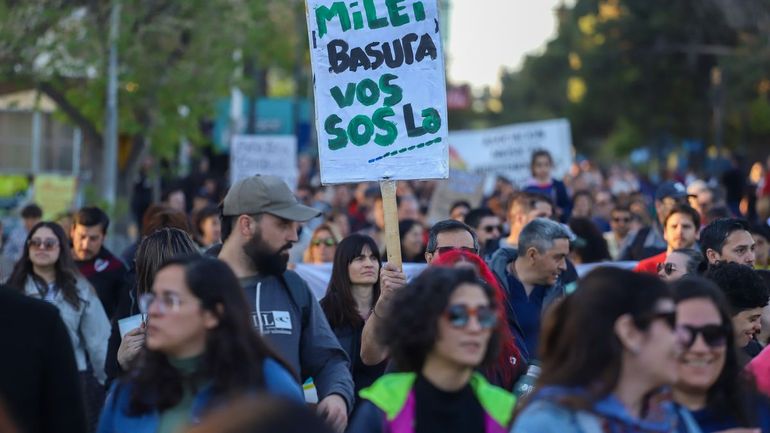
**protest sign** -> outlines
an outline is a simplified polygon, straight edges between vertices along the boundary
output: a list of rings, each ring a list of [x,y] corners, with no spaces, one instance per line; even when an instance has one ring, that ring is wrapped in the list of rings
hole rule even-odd
[[[313,76],[321,176],[322,183],[329,184],[366,181],[446,178],[448,173],[447,116],[444,65],[436,0],[405,1],[401,0],[361,0],[357,2],[322,0],[308,0],[307,16]]]
[[[52,220],[59,217],[62,213],[71,211],[74,204],[75,197],[77,190],[77,179],[73,176],[64,176],[52,174],[39,174],[35,176],[34,185],[34,201],[41,204],[44,212],[43,219],[48,220]]]
[[[449,139],[452,149],[458,156],[467,170],[476,174],[493,175],[502,175],[519,187],[531,178],[530,164],[532,152],[542,149],[549,151],[554,161],[552,176],[560,180],[568,172],[573,160],[572,142],[569,122],[565,119],[553,120],[518,124],[476,131],[460,131],[451,133]]]
[[[284,180],[292,190],[296,189],[298,177],[297,162],[297,144],[296,137],[292,135],[238,135],[233,137],[230,150],[230,179],[231,185],[239,180],[256,174],[277,176]]]
[[[481,175],[475,174],[460,170],[451,169],[449,179],[445,180],[439,181],[432,195],[427,219],[429,224],[433,225],[437,222],[448,218],[451,205],[456,202],[461,200],[470,203],[472,207],[477,207],[481,202],[483,198],[485,177]]]

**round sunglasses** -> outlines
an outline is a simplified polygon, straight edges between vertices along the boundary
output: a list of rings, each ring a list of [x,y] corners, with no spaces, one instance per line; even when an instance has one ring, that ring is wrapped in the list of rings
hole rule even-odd
[[[491,307],[487,306],[471,307],[461,304],[456,304],[448,307],[445,313],[445,316],[452,326],[456,328],[463,328],[467,327],[471,317],[475,317],[482,329],[492,329],[497,323],[497,312]]]
[[[661,273],[662,270],[665,274],[665,275],[670,276],[675,270],[676,272],[676,268],[673,263],[658,263],[657,266],[657,273]]]
[[[55,248],[59,246],[59,240],[52,238],[43,239],[37,238],[32,238],[27,241],[28,246],[32,248],[41,250],[47,250]]]

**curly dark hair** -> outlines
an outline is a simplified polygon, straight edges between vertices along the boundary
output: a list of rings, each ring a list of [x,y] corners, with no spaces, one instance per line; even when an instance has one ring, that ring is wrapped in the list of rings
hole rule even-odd
[[[756,394],[753,383],[748,375],[742,369],[738,357],[730,314],[727,307],[728,301],[715,283],[702,277],[688,275],[673,283],[674,300],[677,304],[692,299],[706,299],[712,303],[719,313],[726,337],[725,356],[725,364],[717,380],[709,389],[707,393],[707,407],[714,413],[734,416],[740,426],[747,427],[754,425],[754,420],[751,413],[747,408],[754,407],[752,403]]]
[[[64,299],[78,311],[82,301],[78,295],[77,278],[79,274],[71,254],[69,242],[66,234],[59,224],[47,221],[43,221],[32,227],[27,236],[22,255],[16,264],[6,284],[23,293],[24,293],[27,277],[31,278],[38,289],[43,293],[47,291],[48,284],[34,272],[33,265],[29,255],[30,241],[40,228],[49,228],[59,241],[59,257],[54,266],[55,270],[55,285],[62,293]]]
[[[472,269],[454,269],[439,267],[429,267],[393,297],[379,333],[378,338],[384,346],[388,347],[391,358],[398,370],[405,371],[419,372],[422,368],[427,356],[432,350],[438,339],[438,320],[447,308],[452,293],[462,284],[472,284],[481,286],[492,308],[496,308],[495,291],[482,280],[478,278]],[[480,367],[488,367],[495,363],[500,344],[500,335],[499,326],[506,326],[498,322],[498,328],[494,329],[488,343],[487,350]]]
[[[196,255],[177,258],[166,261],[157,271],[172,266],[181,266],[184,270],[185,283],[194,297],[200,301],[201,308],[210,312],[218,318],[218,325],[207,332],[205,348],[198,377],[211,384],[213,394],[217,399],[241,392],[253,392],[265,387],[262,364],[266,358],[271,358],[282,364],[287,370],[292,371],[255,331],[250,319],[251,315],[238,279],[228,265],[216,259]],[[165,354],[145,347],[133,364],[127,379],[132,384],[129,408],[130,415],[140,415],[155,410],[162,411],[178,404],[182,400],[185,380],[179,371],[172,367]]]
[[[770,295],[762,277],[751,268],[745,265],[729,262],[720,262],[709,267],[704,274],[705,277],[711,280],[718,285],[728,300],[732,315],[736,315],[742,311],[750,309],[761,308],[767,305],[770,299]]]
[[[497,362],[483,371],[485,376],[495,379],[499,379],[499,385],[508,390],[513,389],[516,378],[526,372],[526,364],[520,350],[509,326],[509,318],[505,308],[508,303],[506,293],[493,273],[480,256],[461,250],[454,250],[442,254],[432,262],[432,266],[454,267],[459,263],[464,263],[472,265],[476,273],[494,290],[500,322],[507,325],[499,327],[500,345]]]

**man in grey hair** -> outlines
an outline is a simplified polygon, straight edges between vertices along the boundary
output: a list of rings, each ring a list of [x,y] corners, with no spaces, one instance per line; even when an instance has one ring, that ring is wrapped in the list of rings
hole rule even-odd
[[[536,357],[542,313],[550,304],[565,294],[564,287],[558,276],[567,269],[566,259],[569,253],[569,244],[570,234],[561,224],[544,218],[537,218],[527,224],[521,231],[518,241],[518,248],[514,254],[514,258],[505,268],[503,274],[496,272],[506,289],[508,298],[507,307],[509,317],[516,321],[518,326],[512,329],[517,338],[520,347],[526,351],[525,355],[530,361]]]

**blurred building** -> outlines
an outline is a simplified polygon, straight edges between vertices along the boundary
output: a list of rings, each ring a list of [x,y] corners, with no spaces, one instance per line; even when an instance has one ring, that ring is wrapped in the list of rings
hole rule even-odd
[[[76,174],[80,169],[80,158],[82,138],[79,130],[64,122],[54,115],[56,104],[49,98],[33,90],[22,90],[0,94],[0,172],[5,174],[24,173],[54,172],[64,174]]]

